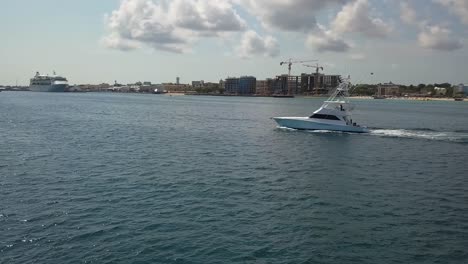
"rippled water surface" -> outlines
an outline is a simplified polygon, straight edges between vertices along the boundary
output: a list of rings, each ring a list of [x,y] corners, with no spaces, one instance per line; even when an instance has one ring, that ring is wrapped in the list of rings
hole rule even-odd
[[[292,99],[180,96],[91,93],[79,94],[55,93],[1,92],[0,97],[0,263],[468,263],[468,102],[432,102],[385,100],[357,100],[354,120],[371,128],[370,134],[353,134],[326,132],[308,132],[277,128],[271,116],[306,116],[322,103],[317,99]]]

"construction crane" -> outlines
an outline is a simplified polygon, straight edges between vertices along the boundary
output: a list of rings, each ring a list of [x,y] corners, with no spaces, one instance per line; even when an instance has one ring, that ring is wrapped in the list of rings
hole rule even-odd
[[[314,68],[316,69],[314,80],[314,89],[317,94],[318,92],[318,84],[319,70],[322,70],[322,72],[324,68],[317,63],[316,65],[311,65],[303,64],[303,66]]]
[[[290,76],[291,72],[291,68],[292,64],[298,63],[302,63],[316,61],[318,60],[313,60],[297,61],[292,61],[291,57],[288,61],[284,61],[280,62],[280,65],[287,64],[288,66],[288,76]]]
[[[320,69],[321,70],[323,71],[323,67],[318,65],[319,64],[313,65],[303,64],[303,66],[315,68],[316,70],[317,75]]]
[[[298,61],[294,61],[290,58],[289,60],[280,62],[280,65],[288,65],[288,77],[287,81],[288,91],[288,95],[291,95],[291,88],[289,84],[289,79],[291,74],[291,70],[292,64],[300,63],[304,63],[309,62],[316,61],[318,60],[310,60]]]

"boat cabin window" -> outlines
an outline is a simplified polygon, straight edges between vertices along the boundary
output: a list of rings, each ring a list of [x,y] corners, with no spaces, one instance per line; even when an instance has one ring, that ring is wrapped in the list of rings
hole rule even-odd
[[[315,115],[310,116],[310,118],[322,119],[335,120],[340,120],[337,116],[331,115],[317,114],[313,114]]]

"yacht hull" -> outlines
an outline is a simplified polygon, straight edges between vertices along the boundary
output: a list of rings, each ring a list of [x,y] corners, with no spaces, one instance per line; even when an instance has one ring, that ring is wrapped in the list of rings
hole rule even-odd
[[[311,118],[305,117],[274,117],[273,119],[277,122],[279,126],[289,128],[303,130],[318,130],[339,131],[344,132],[363,133],[367,133],[370,131],[364,127],[342,124],[335,124],[322,122],[318,122]]]

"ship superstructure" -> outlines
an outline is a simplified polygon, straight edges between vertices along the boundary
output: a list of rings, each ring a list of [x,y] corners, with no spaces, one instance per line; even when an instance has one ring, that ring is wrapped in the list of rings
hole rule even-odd
[[[42,75],[38,72],[36,72],[36,74],[30,81],[30,90],[32,91],[43,92],[64,92],[67,87],[68,87],[68,83],[67,79],[61,76],[54,74],[50,76],[48,75]]]

